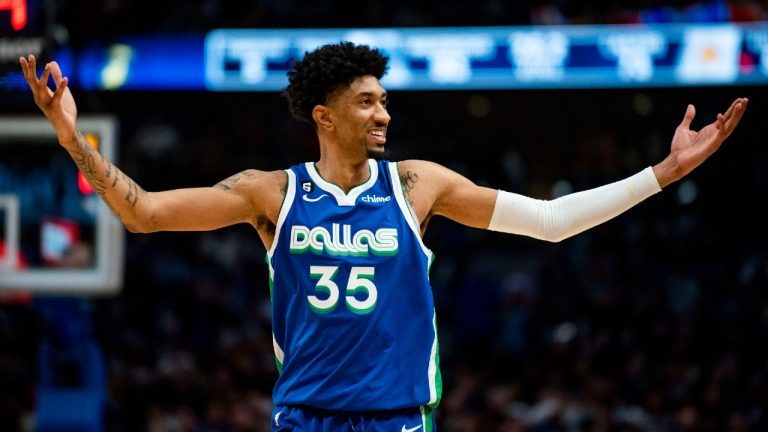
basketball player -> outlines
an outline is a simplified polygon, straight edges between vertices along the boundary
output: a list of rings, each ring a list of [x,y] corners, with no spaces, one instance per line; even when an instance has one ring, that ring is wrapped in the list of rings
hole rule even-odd
[[[621,181],[547,202],[480,186],[442,166],[422,160],[408,160],[397,163],[382,160],[390,116],[387,111],[388,94],[379,82],[387,70],[388,59],[375,49],[346,42],[326,45],[305,54],[290,73],[286,94],[293,116],[314,126],[320,145],[320,159],[277,171],[245,170],[211,187],[147,192],[85,142],[77,127],[75,102],[57,63],[47,63],[38,79],[34,56],[19,59],[38,106],[54,127],[60,142],[97,192],[132,233],[211,230],[244,222],[254,226],[267,249],[273,317],[273,342],[279,376],[274,389],[273,431],[365,431],[434,432],[435,422],[431,412],[440,401],[442,391],[435,312],[428,274],[433,254],[421,240],[431,216],[440,215],[470,227],[516,234],[557,242],[617,216],[692,171],[717,150],[741,120],[749,100],[738,97],[726,111],[698,132],[688,129],[696,111],[690,104],[672,139],[670,153],[663,161]],[[53,77],[55,92],[46,84]]]

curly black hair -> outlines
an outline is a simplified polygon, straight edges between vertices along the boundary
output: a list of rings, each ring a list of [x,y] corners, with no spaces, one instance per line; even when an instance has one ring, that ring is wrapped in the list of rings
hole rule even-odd
[[[357,45],[351,42],[344,41],[336,44],[326,44],[306,53],[301,60],[293,62],[293,70],[288,72],[289,84],[282,93],[288,100],[291,113],[297,119],[314,125],[312,114],[314,107],[319,104],[326,104],[330,96],[336,91],[351,84],[356,78],[368,75],[381,79],[387,72],[389,59],[377,49],[364,45]]]

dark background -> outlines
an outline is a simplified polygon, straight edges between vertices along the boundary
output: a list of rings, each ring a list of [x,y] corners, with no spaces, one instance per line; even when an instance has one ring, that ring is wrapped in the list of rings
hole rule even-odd
[[[429,92],[399,91],[390,95],[392,120],[387,140],[394,159],[421,158],[445,164],[480,184],[549,200],[558,187],[577,191],[624,178],[662,159],[689,102],[697,107],[693,130],[710,122],[737,97],[751,98],[741,125],[714,156],[685,179],[620,216],[585,233],[556,244],[469,228],[441,219],[432,220],[424,242],[437,254],[431,274],[437,307],[445,396],[436,414],[440,431],[768,431],[768,295],[768,264],[764,202],[768,181],[765,87],[688,87],[684,88]],[[272,350],[265,251],[253,229],[245,225],[207,233],[127,234],[124,289],[120,296],[87,300],[93,334],[106,358],[108,384],[107,431],[268,431],[271,389],[277,374]],[[110,113],[119,117],[119,166],[147,190],[211,185],[246,168],[272,170],[319,157],[313,130],[289,117],[286,101],[276,93],[138,92],[75,92],[80,115]],[[87,40],[114,38],[126,33],[200,32],[217,27],[249,27],[568,24],[633,22],[645,11],[668,7],[670,20],[681,19],[694,2],[592,2],[508,3],[491,1],[443,3],[425,1],[406,6],[381,2],[99,1],[57,1],[54,18],[67,32],[66,42],[76,48]],[[37,343],[53,332],[32,302],[9,298],[0,303],[0,430],[27,430],[34,421]],[[729,19],[765,19],[764,2],[713,2],[730,10]],[[0,104],[4,113],[39,113],[29,93],[6,91]]]

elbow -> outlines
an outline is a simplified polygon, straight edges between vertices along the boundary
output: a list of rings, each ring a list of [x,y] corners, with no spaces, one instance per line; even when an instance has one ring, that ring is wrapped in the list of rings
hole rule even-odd
[[[537,237],[538,239],[553,243],[558,243],[566,239],[571,237],[577,233],[571,229],[567,229],[562,226],[550,226],[549,229],[542,229],[538,232],[541,234]]]
[[[544,236],[538,237],[541,241],[542,240],[553,243],[558,243],[565,239],[569,237],[568,235],[565,235],[561,233],[549,233],[545,235]]]
[[[131,233],[136,234],[143,233],[143,231],[134,225],[126,223],[123,223],[124,226],[127,231]]]
[[[134,234],[144,234],[153,232],[153,231],[144,226],[136,225],[128,223],[123,223],[123,224],[127,231]]]
[[[546,241],[554,243],[558,243],[564,240],[575,236],[585,231],[587,228],[579,228],[575,227],[571,224],[567,224],[569,225],[558,228],[553,228],[547,231],[539,238]]]
[[[542,239],[549,242],[558,243],[577,234],[579,231],[574,225],[573,221],[562,211],[562,207],[558,201],[550,201],[549,203],[551,210],[549,213],[539,218],[539,232],[542,233]]]
[[[122,221],[126,229],[130,232],[136,234],[144,234],[153,233],[159,231],[154,217],[150,217],[132,221]]]

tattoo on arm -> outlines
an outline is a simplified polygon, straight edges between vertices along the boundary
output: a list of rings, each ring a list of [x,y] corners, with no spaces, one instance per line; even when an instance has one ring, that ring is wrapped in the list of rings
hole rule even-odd
[[[95,164],[93,156],[94,151],[86,141],[84,137],[80,131],[76,131],[75,139],[77,142],[77,146],[72,155],[78,168],[83,174],[91,185],[99,194],[103,196],[105,191],[105,182],[96,176],[95,168]]]
[[[415,186],[419,179],[418,174],[414,172],[409,170],[405,174],[400,176],[400,180],[406,200],[413,206],[413,202],[410,198],[410,192]]]
[[[76,148],[70,152],[78,168],[83,174],[88,182],[101,197],[102,199],[118,218],[122,219],[120,214],[116,209],[110,198],[107,194],[108,189],[116,187],[121,179],[128,187],[128,191],[124,199],[133,207],[136,207],[140,196],[146,193],[143,189],[138,186],[135,182],[122,172],[110,162],[104,158],[104,156],[90,146],[81,132],[78,130],[75,136],[76,144]],[[95,157],[99,157],[99,161],[104,167],[103,175],[97,172]]]
[[[254,173],[250,170],[246,170],[234,175],[233,175],[222,181],[214,186],[225,191],[228,191],[244,178],[250,178],[254,176]]]
[[[124,179],[128,184],[128,190],[124,200],[128,201],[134,208],[139,198],[139,188],[137,184],[131,179],[124,175]]]
[[[103,160],[106,164],[105,173],[105,177],[108,178],[111,176],[112,172],[113,166],[110,161],[107,160],[102,157]]]

